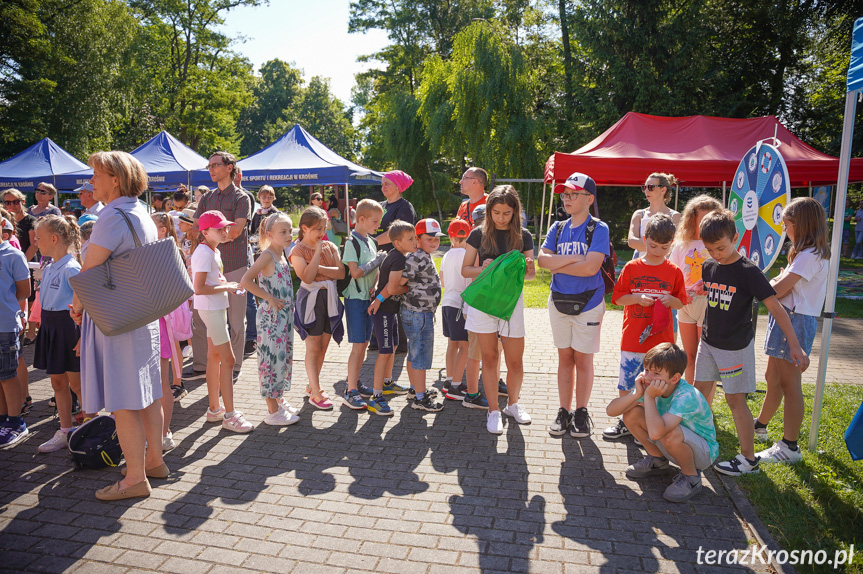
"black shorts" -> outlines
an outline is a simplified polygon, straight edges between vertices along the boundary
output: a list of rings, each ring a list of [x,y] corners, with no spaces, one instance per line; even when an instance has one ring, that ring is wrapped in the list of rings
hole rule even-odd
[[[460,308],[447,306],[442,306],[443,328],[443,335],[453,341],[468,341],[468,336],[465,327],[465,317]]]
[[[45,370],[48,375],[57,375],[69,372],[80,372],[80,358],[75,355],[74,347],[80,337],[80,327],[74,323],[68,311],[49,311],[43,309],[41,325],[35,341],[34,368]]]
[[[320,336],[325,333],[332,334],[328,311],[328,294],[326,289],[320,289],[317,293],[317,295],[314,307],[316,317],[315,322],[308,330],[308,335],[313,336]]]
[[[378,354],[393,354],[399,343],[399,317],[398,313],[391,314],[379,310],[373,316],[373,329],[378,346]]]

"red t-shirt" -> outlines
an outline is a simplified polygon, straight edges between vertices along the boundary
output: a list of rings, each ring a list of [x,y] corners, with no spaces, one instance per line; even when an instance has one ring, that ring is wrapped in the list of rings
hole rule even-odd
[[[470,199],[461,203],[457,213],[457,218],[464,220],[471,224],[473,226],[473,222],[472,213],[475,208],[481,205],[485,205],[487,201],[487,194],[485,194],[475,203],[470,203]]]
[[[659,265],[648,265],[642,258],[627,262],[616,283],[612,296],[612,303],[616,304],[617,299],[625,295],[633,294],[650,296],[668,294],[680,300],[685,304],[689,301],[686,293],[683,275],[680,268],[666,260]],[[652,333],[643,343],[639,343],[639,339],[645,328],[653,322],[653,306],[645,307],[638,304],[624,306],[623,331],[621,341],[621,351],[645,353],[658,344],[666,342],[674,342],[673,322],[669,321],[667,328],[659,333]]]

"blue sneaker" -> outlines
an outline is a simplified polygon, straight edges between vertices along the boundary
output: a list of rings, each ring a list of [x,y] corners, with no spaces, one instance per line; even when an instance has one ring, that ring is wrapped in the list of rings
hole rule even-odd
[[[23,421],[20,425],[7,421],[0,426],[0,448],[5,448],[10,447],[17,443],[29,434],[29,430]]]
[[[462,403],[464,407],[476,409],[488,409],[488,402],[481,392],[472,398],[466,393],[465,394]]]
[[[508,393],[507,386],[503,379],[501,378],[498,383],[498,393],[501,394],[506,394]]]
[[[402,386],[393,381],[386,382],[385,380],[383,387],[383,395],[403,394],[408,393],[409,387]]]
[[[358,390],[349,390],[342,396],[343,403],[348,407],[355,410],[362,410],[367,408],[366,401],[363,399]]]
[[[383,397],[376,397],[372,396],[367,403],[367,411],[382,416],[391,416],[394,414],[387,402]]]
[[[361,397],[365,399],[373,396],[373,389],[368,387],[364,385],[358,381],[357,385],[357,389]]]

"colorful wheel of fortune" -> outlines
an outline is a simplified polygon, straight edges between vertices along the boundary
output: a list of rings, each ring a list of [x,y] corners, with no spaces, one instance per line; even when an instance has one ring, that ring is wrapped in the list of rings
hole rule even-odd
[[[782,220],[783,210],[790,200],[790,191],[788,171],[784,159],[775,146],[760,142],[750,149],[742,159],[736,171],[729,199],[728,207],[734,214],[738,235],[737,250],[752,261],[763,271],[769,269],[780,252],[785,236]]]

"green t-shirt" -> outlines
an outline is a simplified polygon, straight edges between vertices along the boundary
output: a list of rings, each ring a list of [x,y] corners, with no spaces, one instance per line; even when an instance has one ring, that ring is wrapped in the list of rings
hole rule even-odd
[[[684,426],[704,438],[709,447],[711,460],[715,460],[718,455],[718,446],[712,412],[709,405],[703,395],[685,380],[681,379],[670,397],[657,397],[656,402],[657,410],[660,416],[669,413],[681,418],[680,425]],[[638,400],[643,403],[643,397]]]
[[[855,211],[852,207],[844,210],[844,217],[846,218],[850,216],[852,218],[846,221],[843,221],[843,229],[849,229],[849,231],[851,227],[851,223],[855,215]]]
[[[369,237],[364,237],[353,231],[352,237],[345,240],[344,254],[342,261],[346,264],[353,261],[359,265],[365,264],[375,258],[377,250],[374,240]],[[345,298],[366,300],[370,300],[370,291],[375,288],[377,274],[377,270],[355,280],[351,280],[348,287],[344,293]],[[360,253],[357,255],[352,238],[356,238],[360,248]]]

